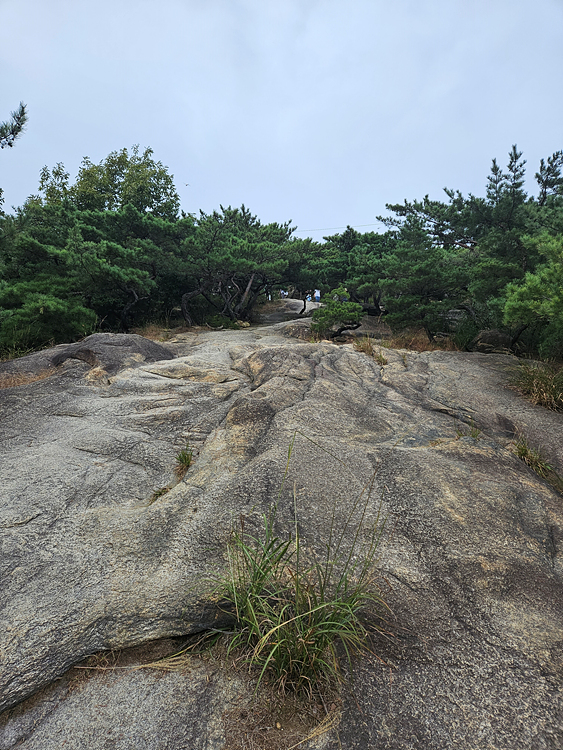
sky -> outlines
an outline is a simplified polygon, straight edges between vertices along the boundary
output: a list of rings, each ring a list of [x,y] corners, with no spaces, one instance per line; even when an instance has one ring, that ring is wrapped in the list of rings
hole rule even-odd
[[[539,160],[563,148],[563,0],[157,0],[0,0],[0,122],[24,100],[30,121],[13,148],[0,150],[0,180],[7,212],[37,191],[40,168],[62,162],[74,179],[84,156],[98,163],[111,152],[135,145],[149,147],[174,176],[183,211],[195,213],[244,204],[265,223],[292,221],[300,235],[319,239],[351,225],[362,231],[381,231],[377,216],[386,213],[385,204],[425,197],[444,199],[444,186],[483,196],[492,159],[505,166],[512,143],[517,145],[528,162],[528,189],[533,192]]]

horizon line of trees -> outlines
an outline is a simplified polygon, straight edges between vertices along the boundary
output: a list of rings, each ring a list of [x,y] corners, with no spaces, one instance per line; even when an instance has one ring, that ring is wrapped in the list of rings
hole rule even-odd
[[[226,321],[249,320],[257,303],[283,287],[303,300],[318,287],[325,294],[344,288],[349,300],[376,315],[384,311],[391,327],[423,327],[429,338],[453,328],[461,346],[483,328],[502,328],[545,356],[563,356],[563,150],[541,161],[536,176],[537,194],[529,196],[524,187],[525,160],[514,145],[504,170],[493,160],[484,198],[445,189],[446,201],[417,200],[386,206],[392,216],[379,218],[388,227],[384,233],[359,232],[351,228],[320,241],[296,238],[291,221],[264,224],[246,208],[221,207],[211,213],[185,214],[167,168],[154,159],[152,149],[135,147],[112,152],[97,165],[85,157],[73,183],[63,164],[41,170],[38,191],[10,215],[0,210],[0,350],[19,350],[75,339],[97,330],[129,330],[132,326],[181,315],[188,325],[219,317]]]

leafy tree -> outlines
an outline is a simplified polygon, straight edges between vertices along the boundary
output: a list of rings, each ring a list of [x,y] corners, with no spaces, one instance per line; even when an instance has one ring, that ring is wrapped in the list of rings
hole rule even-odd
[[[159,160],[157,163],[152,157],[153,150],[147,147],[141,154],[138,146],[133,146],[130,154],[126,148],[112,152],[98,164],[93,163],[88,157],[84,157],[74,185],[69,185],[69,175],[60,162],[50,171],[46,166],[41,170],[40,187],[40,196],[33,198],[49,205],[62,202],[67,198],[80,210],[117,211],[130,204],[140,212],[149,212],[164,219],[173,220],[177,217],[179,208],[179,197],[174,187],[173,178]]]

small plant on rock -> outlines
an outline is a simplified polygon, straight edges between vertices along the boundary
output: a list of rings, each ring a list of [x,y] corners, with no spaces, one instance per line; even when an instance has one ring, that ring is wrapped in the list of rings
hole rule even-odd
[[[547,478],[554,472],[553,468],[541,454],[539,450],[530,447],[525,437],[520,435],[513,446],[513,450],[516,456],[534,471],[542,478]]]
[[[364,529],[367,507],[374,479],[352,506],[343,527],[336,524],[336,503],[322,559],[306,551],[299,529],[295,496],[294,500],[295,528],[289,536],[280,536],[275,532],[277,503],[263,516],[262,535],[249,534],[243,518],[233,532],[228,547],[228,574],[218,583],[217,593],[226,610],[234,614],[235,624],[230,633],[228,651],[241,653],[258,673],[258,685],[266,674],[282,692],[290,690],[312,695],[335,686],[343,680],[342,657],[350,667],[353,654],[369,650],[369,630],[385,631],[381,617],[386,609],[385,600],[375,582],[375,563],[384,525],[378,516],[370,530]],[[370,626],[365,618],[367,610],[373,610]],[[352,543],[344,541],[349,533]]]
[[[380,366],[388,365],[388,361],[381,351],[381,348],[377,351],[370,336],[365,336],[354,341],[354,348],[358,351],[362,352],[373,358]]]
[[[475,424],[471,417],[469,425],[461,427],[459,424],[456,428],[456,433],[457,439],[464,437],[470,437],[476,440],[480,438],[482,432]]]
[[[178,454],[176,458],[176,462],[175,473],[178,478],[181,479],[184,477],[193,462],[193,450],[188,444],[185,449],[181,450]]]

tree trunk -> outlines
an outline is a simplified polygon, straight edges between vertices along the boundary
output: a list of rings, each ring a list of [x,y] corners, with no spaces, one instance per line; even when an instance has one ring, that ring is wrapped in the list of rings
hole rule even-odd
[[[191,328],[194,324],[188,309],[188,302],[197,296],[201,293],[200,289],[186,293],[181,296],[181,309],[183,317],[186,323]]]

